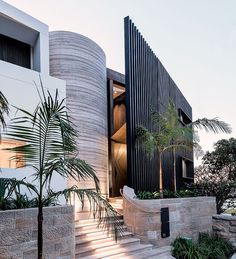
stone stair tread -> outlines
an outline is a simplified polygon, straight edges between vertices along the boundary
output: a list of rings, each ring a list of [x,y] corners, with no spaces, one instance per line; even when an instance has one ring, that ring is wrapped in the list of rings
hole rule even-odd
[[[148,244],[138,244],[136,245],[132,245],[121,247],[118,245],[114,245],[104,249],[105,248],[98,249],[96,250],[96,254],[88,256],[82,257],[84,256],[77,257],[77,255],[76,254],[76,258],[91,259],[102,259],[108,258],[113,255],[126,254],[131,253],[134,251],[139,251],[148,250],[152,248],[152,245]],[[122,258],[124,257],[119,257]]]
[[[101,228],[95,228],[84,230],[82,230],[78,228],[76,228],[75,231],[75,235],[78,236],[86,235],[92,233],[102,232],[106,233],[106,230]],[[128,228],[124,225],[123,225],[120,227],[123,231],[127,229]]]
[[[75,215],[75,222],[78,223],[76,222],[81,222],[81,224],[91,223],[95,223],[99,221],[99,219],[97,218],[95,218],[92,216],[88,218],[84,219],[85,218],[80,218],[79,214],[81,213],[78,213],[78,215]],[[123,219],[123,215],[118,215],[117,218],[122,219]]]
[[[165,246],[163,247],[157,248],[153,248],[152,250],[136,253],[132,255],[122,258],[123,259],[127,259],[134,258],[136,259],[149,258],[157,256],[161,256],[161,258],[165,256],[170,256],[171,254],[171,246]]]
[[[76,237],[76,245],[81,245],[87,243],[87,244],[98,240],[101,240],[102,243],[102,240],[107,239],[111,239],[113,238],[106,233],[102,232],[98,232],[95,236],[94,233],[90,233],[86,238],[82,238],[79,236]],[[122,233],[122,237],[134,236],[133,235],[131,232],[125,231]]]
[[[89,227],[87,228],[92,227],[97,227],[99,223],[98,221],[89,222],[85,222],[75,221],[75,228],[84,228]],[[124,223],[124,220],[123,219],[119,219],[118,222],[120,223]],[[99,224],[102,225],[102,224],[103,223]]]
[[[76,247],[76,254],[78,255],[91,252],[92,254],[96,249],[108,247],[115,245],[125,245],[133,243],[139,243],[140,241],[140,239],[131,237],[129,238],[122,239],[117,241],[117,244],[115,240],[111,238],[107,240],[105,240],[102,243],[98,241],[99,242],[93,242],[91,246],[81,246],[77,249]]]

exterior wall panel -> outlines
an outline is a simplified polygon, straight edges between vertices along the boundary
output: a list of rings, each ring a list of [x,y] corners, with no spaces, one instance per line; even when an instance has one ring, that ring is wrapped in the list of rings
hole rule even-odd
[[[88,38],[79,34],[65,31],[50,32],[50,39],[49,43],[50,53],[50,74],[66,81],[66,86],[67,106],[77,128],[79,133],[79,137],[77,141],[79,152],[79,157],[92,165],[95,170],[100,181],[100,185],[102,194],[107,195],[108,161],[108,136],[107,113],[107,97],[106,74],[106,59],[103,50],[94,42]],[[94,188],[94,183],[92,179],[78,183],[73,180],[69,182],[69,186],[76,184],[83,188]],[[75,204],[80,206],[79,202]]]

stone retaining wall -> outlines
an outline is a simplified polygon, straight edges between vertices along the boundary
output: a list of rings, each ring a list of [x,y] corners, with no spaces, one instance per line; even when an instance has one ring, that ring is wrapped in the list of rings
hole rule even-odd
[[[123,206],[124,220],[130,231],[131,231],[136,235],[144,242],[149,242],[156,246],[161,246],[170,245],[175,238],[179,236],[183,236],[197,240],[199,232],[212,231],[212,215],[216,214],[216,204],[215,197],[204,197],[182,198],[147,200],[140,200],[136,199],[133,189],[124,186],[123,193],[123,197],[124,201]],[[164,238],[161,237],[161,223],[160,214],[161,208],[165,208],[168,207],[169,209],[170,237]]]
[[[36,208],[31,208],[29,209],[12,210],[4,211],[0,211],[0,259],[32,259],[37,258],[37,214],[38,212]],[[74,208],[71,206],[57,206],[55,207],[48,207],[44,208],[44,255],[46,259],[70,259],[74,258],[75,241],[74,232]]]
[[[223,237],[231,241],[232,243],[232,244],[236,245],[236,216],[234,216],[227,214],[223,214],[219,215],[214,215],[213,218],[213,231]]]

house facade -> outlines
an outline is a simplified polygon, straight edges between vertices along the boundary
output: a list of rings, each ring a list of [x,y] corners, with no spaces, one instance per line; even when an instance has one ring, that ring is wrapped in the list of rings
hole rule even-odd
[[[98,44],[85,36],[73,32],[63,31],[48,32],[48,26],[0,0],[0,76],[1,84],[0,89],[12,105],[32,111],[38,102],[37,86],[41,76],[44,87],[53,92],[59,88],[60,99],[66,97],[68,110],[79,133],[77,141],[79,150],[79,157],[93,166],[99,178],[102,192],[105,196],[120,196],[120,190],[124,185],[128,185],[136,190],[154,190],[158,188],[158,163],[156,153],[153,159],[148,158],[136,144],[135,128],[141,124],[152,130],[150,119],[150,106],[154,107],[158,112],[163,112],[170,100],[174,101],[180,117],[180,123],[187,124],[192,120],[192,111],[191,107],[164,67],[129,18],[125,17],[125,75],[106,67],[106,54]],[[183,152],[176,153],[177,169],[177,186],[180,188],[193,181],[193,152]],[[0,166],[2,170],[2,177],[13,177],[20,178],[29,177],[30,173],[29,169],[24,168],[18,169],[16,164],[10,164],[8,155],[2,148],[18,145],[3,138],[1,144]],[[164,188],[173,188],[173,151],[165,154],[164,163]],[[84,188],[93,188],[93,181],[78,182],[58,178],[53,179],[52,188],[59,189],[76,184]]]

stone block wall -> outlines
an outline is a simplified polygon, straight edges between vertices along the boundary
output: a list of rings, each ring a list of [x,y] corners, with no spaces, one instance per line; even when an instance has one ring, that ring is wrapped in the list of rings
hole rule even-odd
[[[234,216],[227,214],[221,214],[219,215],[214,215],[213,218],[213,231],[219,235],[229,240],[235,245],[236,243],[236,216]]]
[[[37,212],[38,214],[37,208],[32,208],[28,209],[0,211],[0,259],[30,259],[37,258]],[[74,208],[71,206],[57,206],[55,207],[48,207],[44,208],[44,253],[45,259],[70,259],[74,258],[75,248],[74,223]]]
[[[124,220],[130,231],[131,231],[136,235],[144,242],[148,242],[159,247],[169,245],[176,237],[181,236],[191,238],[197,240],[199,232],[206,232],[212,230],[212,215],[216,214],[216,202],[214,197],[204,197],[182,198],[147,200],[140,200],[136,199],[133,189],[126,187],[123,190],[123,208]],[[161,237],[161,216],[160,214],[161,208],[169,208],[170,237],[164,238]]]

